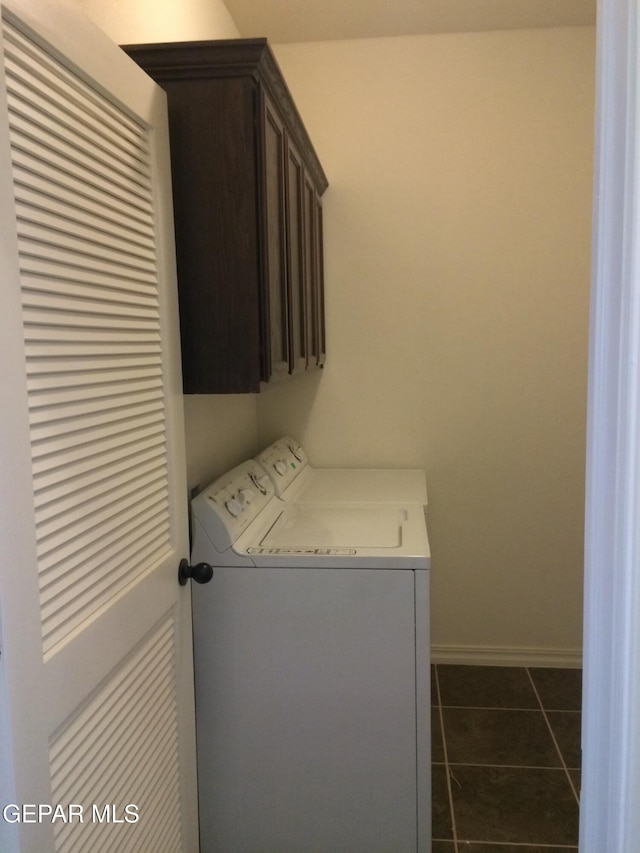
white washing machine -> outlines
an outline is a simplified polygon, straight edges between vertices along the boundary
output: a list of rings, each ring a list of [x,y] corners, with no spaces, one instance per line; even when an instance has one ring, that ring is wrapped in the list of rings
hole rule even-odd
[[[326,501],[389,502],[413,503],[426,506],[428,501],[425,471],[420,469],[365,469],[315,468],[310,465],[306,453],[298,441],[288,436],[284,436],[265,449],[257,456],[257,460],[265,469],[273,483],[278,497],[286,501],[297,500],[321,503]]]
[[[201,853],[429,853],[430,841],[429,547],[422,508],[419,504],[285,503],[276,497],[272,483],[255,461],[247,461],[213,483],[193,500],[193,562],[208,562],[215,568],[211,583],[193,588]]]

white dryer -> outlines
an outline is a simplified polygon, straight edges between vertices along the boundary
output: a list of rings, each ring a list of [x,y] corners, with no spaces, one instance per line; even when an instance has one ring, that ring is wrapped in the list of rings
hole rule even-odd
[[[420,469],[368,469],[316,468],[310,465],[307,455],[299,442],[289,436],[284,436],[262,451],[256,458],[268,474],[279,497],[284,500],[298,500],[321,503],[329,501],[388,502],[414,503],[426,506],[428,501],[425,471]]]
[[[428,853],[430,846],[429,544],[420,504],[282,503],[260,465],[250,460],[213,483],[193,500],[193,561],[213,564],[213,581],[193,591],[198,763],[202,853]]]

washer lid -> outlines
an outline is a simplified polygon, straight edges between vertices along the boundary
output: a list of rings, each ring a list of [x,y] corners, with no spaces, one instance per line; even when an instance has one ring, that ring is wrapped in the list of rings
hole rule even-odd
[[[407,510],[391,506],[360,506],[346,505],[326,506],[299,503],[290,505],[280,513],[275,522],[260,541],[260,546],[269,548],[343,548],[398,549],[403,543],[403,526],[407,520]]]

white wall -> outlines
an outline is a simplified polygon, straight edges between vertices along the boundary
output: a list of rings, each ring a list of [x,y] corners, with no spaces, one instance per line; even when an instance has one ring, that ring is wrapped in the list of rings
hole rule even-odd
[[[117,44],[180,41],[223,38],[237,38],[239,34],[235,24],[222,0],[75,0],[76,5],[80,6]]]
[[[421,466],[427,469],[430,494],[429,528],[433,554],[433,642],[438,656],[477,660],[577,661],[581,645],[584,452],[593,119],[594,32],[593,28],[447,35],[275,46],[275,52],[331,182],[325,198],[326,258],[329,361],[323,373],[256,397],[185,397],[189,484],[204,483],[285,431],[300,437],[316,464]],[[238,36],[222,0],[112,2],[76,0],[119,43]]]
[[[122,0],[74,0],[117,44],[191,40],[238,37],[238,31],[222,0]],[[257,448],[257,408],[255,395],[225,396],[198,396],[186,395],[185,400],[185,422],[188,486],[204,485],[229,468],[254,454]]]
[[[299,437],[317,464],[425,466],[430,494],[429,528],[433,554],[433,644],[441,658],[578,662],[581,643],[585,431],[594,79],[594,29],[579,28],[430,36],[276,46],[275,52],[331,183],[325,198],[328,361],[323,377],[262,395],[257,406],[261,445],[287,430]]]

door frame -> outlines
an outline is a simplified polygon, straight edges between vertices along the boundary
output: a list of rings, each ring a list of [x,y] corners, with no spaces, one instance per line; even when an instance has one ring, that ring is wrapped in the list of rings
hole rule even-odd
[[[580,843],[580,853],[626,853],[636,848],[640,834],[640,568],[640,115],[638,104],[640,75],[638,43],[638,0],[599,0],[597,22],[596,121],[591,311],[590,331],[585,548],[583,744]]]

